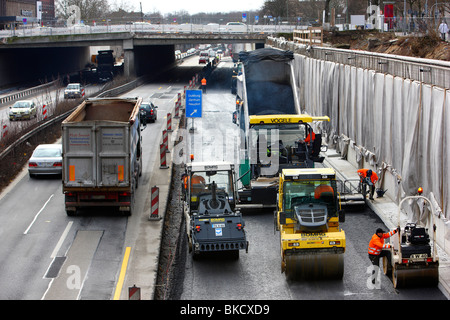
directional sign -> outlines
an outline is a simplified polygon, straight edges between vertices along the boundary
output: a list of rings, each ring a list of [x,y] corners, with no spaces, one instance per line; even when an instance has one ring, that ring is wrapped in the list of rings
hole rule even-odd
[[[202,91],[200,90],[186,90],[186,117],[191,118],[201,118],[202,116]]]

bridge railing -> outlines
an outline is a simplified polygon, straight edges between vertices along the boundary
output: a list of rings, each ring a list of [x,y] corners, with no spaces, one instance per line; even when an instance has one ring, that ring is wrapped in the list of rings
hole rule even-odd
[[[206,25],[194,24],[156,24],[142,23],[140,24],[106,25],[98,25],[94,26],[88,25],[65,27],[45,27],[25,28],[14,30],[0,30],[0,36],[6,44],[6,38],[11,37],[49,36],[60,35],[68,35],[106,33],[131,32],[162,33],[181,33],[208,34],[215,33],[213,34],[254,33],[291,33],[296,29],[301,29],[304,27],[293,25],[228,25],[210,24]]]

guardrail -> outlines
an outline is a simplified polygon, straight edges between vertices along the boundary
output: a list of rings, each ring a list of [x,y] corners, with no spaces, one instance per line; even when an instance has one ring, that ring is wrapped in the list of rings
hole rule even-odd
[[[1,105],[14,102],[14,101],[22,99],[22,98],[38,94],[42,92],[47,90],[58,83],[58,80],[54,80],[54,81],[31,88],[12,94],[2,97],[0,97],[0,105]]]

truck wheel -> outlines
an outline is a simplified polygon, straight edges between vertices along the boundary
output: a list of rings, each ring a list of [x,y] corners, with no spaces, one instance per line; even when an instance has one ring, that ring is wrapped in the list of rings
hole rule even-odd
[[[77,212],[77,210],[66,210],[66,215],[70,217],[75,216]]]

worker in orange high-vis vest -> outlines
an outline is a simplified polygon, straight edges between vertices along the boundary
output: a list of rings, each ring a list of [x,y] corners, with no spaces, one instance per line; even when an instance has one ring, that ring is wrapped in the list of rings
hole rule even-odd
[[[206,93],[206,89],[207,81],[203,76],[203,79],[201,81],[203,93]]]
[[[368,183],[370,191],[369,198],[370,200],[374,200],[373,196],[375,191],[375,184],[378,180],[378,176],[376,173],[369,169],[361,169],[357,170],[357,172],[360,177],[361,181],[362,182],[365,178]]]
[[[389,265],[391,259],[389,250],[382,250],[385,249],[390,249],[391,245],[384,243],[384,239],[386,239],[397,233],[397,230],[395,229],[385,234],[381,228],[378,228],[375,233],[372,237],[369,243],[368,251],[369,259],[374,266],[379,267],[379,261],[381,257],[386,257],[389,261]],[[375,283],[375,275],[372,279],[372,283]],[[374,269],[373,274],[377,271]]]
[[[385,234],[382,229],[378,228],[375,233],[370,240],[368,250],[369,258],[373,265],[379,265],[379,261],[380,257],[384,257],[387,256],[388,251],[382,249],[389,249],[391,244],[385,244],[384,239],[388,238],[397,233],[397,230],[395,229]]]

